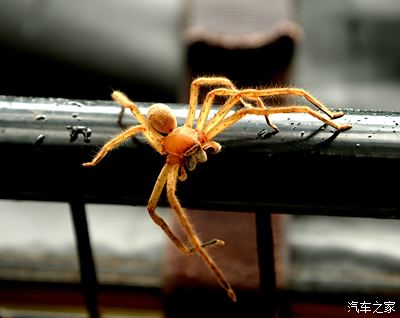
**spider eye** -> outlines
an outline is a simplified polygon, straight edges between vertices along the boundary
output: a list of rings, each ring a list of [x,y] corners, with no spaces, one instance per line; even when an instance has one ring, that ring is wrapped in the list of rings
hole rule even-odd
[[[153,104],[149,109],[147,114],[147,118],[151,126],[159,132],[163,134],[167,134],[174,130],[177,126],[176,118],[172,112],[171,108],[164,104],[157,103],[159,104]]]

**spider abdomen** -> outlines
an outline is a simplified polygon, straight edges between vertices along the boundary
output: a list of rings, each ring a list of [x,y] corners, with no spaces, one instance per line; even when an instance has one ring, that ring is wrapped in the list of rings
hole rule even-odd
[[[175,128],[172,132],[165,137],[164,142],[164,150],[167,154],[171,154],[176,156],[185,157],[189,155],[194,151],[199,148],[200,144],[197,132],[193,129],[189,127],[184,126]]]
[[[177,126],[176,119],[170,107],[164,104],[158,103],[154,104],[149,108],[147,116],[150,125],[159,132],[163,134],[167,134],[173,131]]]

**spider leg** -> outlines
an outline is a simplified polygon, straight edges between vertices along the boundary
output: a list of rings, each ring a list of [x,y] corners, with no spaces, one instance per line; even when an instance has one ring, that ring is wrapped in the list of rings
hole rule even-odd
[[[168,177],[170,173],[171,165],[166,164],[162,169],[158,177],[149,200],[147,208],[150,216],[155,223],[162,228],[162,229],[168,237],[177,247],[183,254],[187,254],[192,253],[198,251],[193,244],[193,247],[188,247],[173,233],[168,225],[165,221],[160,215],[156,213],[156,209],[160,196],[167,181]],[[200,244],[202,248],[209,247],[213,246],[224,245],[223,241],[216,239],[211,240]]]
[[[88,167],[97,165],[105,156],[107,153],[116,147],[125,140],[130,137],[131,137],[140,132],[145,133],[146,129],[143,125],[139,125],[130,128],[108,141],[98,152],[92,160],[92,161],[81,164],[85,167]]]
[[[242,90],[238,93],[243,97],[255,98],[258,97],[268,97],[282,95],[290,95],[299,96],[304,98],[314,105],[323,112],[333,119],[343,116],[343,112],[334,112],[332,111],[316,98],[309,93],[305,90],[300,88],[271,88],[267,89],[259,89],[261,90],[253,89],[248,89]]]
[[[232,95],[226,102],[218,111],[207,123],[204,129],[206,133],[222,120],[224,119],[231,109],[235,106],[239,99],[240,99],[245,108],[252,108],[251,104],[245,103],[242,98],[239,98],[240,91],[229,90],[222,91],[217,90],[210,91],[206,98],[204,108],[207,104],[207,99],[213,99],[215,95]],[[262,108],[266,108],[263,101],[260,97],[251,97],[247,96],[245,97],[255,101],[256,106]],[[272,123],[267,115],[265,115],[266,122],[270,126],[275,130],[278,131],[278,127]],[[197,129],[199,130],[203,129],[203,125],[199,128],[198,126]],[[199,125],[200,117],[199,115],[198,125]],[[212,102],[209,106],[211,107]]]
[[[178,176],[178,180],[180,181],[184,181],[188,179],[187,178],[188,176],[186,171],[184,165],[181,165],[180,167],[180,171]]]
[[[228,79],[224,77],[200,77],[192,81],[190,90],[189,105],[189,110],[188,115],[186,119],[185,126],[192,127],[194,122],[197,107],[200,88],[202,86],[220,86],[227,87],[235,91],[235,87],[232,82]]]
[[[214,141],[210,140],[210,141],[204,143],[202,147],[205,151],[212,154],[216,154],[220,152],[222,147],[221,146],[220,144]]]
[[[268,97],[282,95],[293,95],[303,97],[323,112],[333,119],[343,116],[343,112],[334,112],[327,108],[324,104],[314,97],[309,93],[303,89],[299,88],[271,88],[267,89],[263,89],[259,90],[255,89],[246,89],[237,92],[243,98],[248,98],[256,101],[256,105],[261,108],[266,108],[260,97]],[[227,102],[214,117],[209,122],[205,128],[206,133],[213,129],[216,125],[224,119],[227,113],[231,110],[234,105],[229,105]],[[278,131],[278,127],[271,122],[267,113],[265,116],[268,125],[272,127],[274,130]]]
[[[146,129],[144,133],[152,147],[161,154],[163,154],[163,149],[161,141],[163,136],[150,125],[147,120],[140,111],[136,104],[132,101],[123,93],[119,91],[114,91],[111,96],[118,103],[124,108],[128,108],[136,118]],[[120,117],[123,113],[121,109]]]
[[[177,179],[179,168],[179,163],[170,165],[170,170],[167,176],[167,194],[168,200],[171,206],[175,211],[178,218],[180,222],[195,250],[203,259],[209,268],[215,275],[219,283],[227,292],[232,301],[236,302],[236,296],[231,286],[224,276],[222,272],[203,247],[199,239],[193,229],[177,198],[175,194],[176,188]]]
[[[229,111],[240,101],[243,106],[249,108],[254,107],[251,103],[247,103],[240,95],[237,94],[241,91],[236,90],[238,89],[217,88],[212,90],[208,92],[204,101],[201,111],[197,120],[196,130],[201,131],[205,125],[208,126],[213,126],[217,122],[224,118]],[[207,119],[215,98],[218,97],[225,97],[230,96],[227,100],[221,107],[213,117],[206,123]],[[247,99],[255,100],[257,107],[266,107],[262,101],[260,97],[254,98],[247,97]],[[273,126],[267,119],[267,123],[273,127]]]
[[[275,132],[278,132],[279,130],[277,126],[270,121],[269,115],[265,115],[266,122],[270,127],[274,129]],[[255,100],[258,107],[262,108],[267,109],[267,108],[264,103],[260,97],[257,97]]]
[[[123,125],[123,123],[122,122],[125,111],[125,107],[121,105],[120,106],[120,112],[119,112],[117,121],[118,125],[122,127]]]
[[[207,119],[215,98],[218,97],[223,97],[230,96],[227,100],[218,111],[216,115],[212,118],[217,118],[228,112],[232,108],[242,99],[237,93],[239,92],[235,89],[217,88],[207,93],[207,94],[200,112],[198,119],[197,118],[196,130],[201,131],[206,123]]]
[[[205,134],[208,139],[213,138],[222,131],[229,127],[248,114],[258,115],[262,115],[267,116],[271,114],[284,113],[307,113],[316,118],[340,131],[345,130],[351,128],[351,124],[339,124],[335,122],[331,119],[325,117],[319,113],[307,106],[283,106],[285,107],[259,108],[250,108],[242,109],[238,111],[229,117],[223,120]]]
[[[231,81],[224,77],[201,77],[196,79],[192,82],[190,91],[189,110],[188,116],[186,120],[185,126],[192,127],[194,122],[195,116],[196,111],[198,103],[199,91],[201,86],[225,86],[226,88],[218,88],[208,92],[202,106],[199,117],[197,121],[197,130],[200,131],[203,127],[208,117],[209,112],[213,104],[215,97],[220,96],[231,96],[235,95],[238,91]],[[251,107],[243,98],[238,98],[245,107]],[[231,107],[233,107],[237,102],[236,100]]]

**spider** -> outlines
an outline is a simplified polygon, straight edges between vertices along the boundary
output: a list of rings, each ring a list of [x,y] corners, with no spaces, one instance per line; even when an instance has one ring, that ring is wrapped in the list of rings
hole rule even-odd
[[[149,107],[146,118],[139,110],[136,104],[120,91],[113,91],[112,98],[124,108],[128,108],[140,123],[127,129],[106,143],[90,162],[82,163],[86,167],[97,165],[104,157],[110,151],[122,142],[138,133],[142,133],[152,147],[160,154],[166,156],[166,161],[157,179],[148,202],[147,210],[155,223],[160,226],[169,238],[183,254],[198,253],[215,276],[220,285],[224,288],[232,301],[236,302],[236,295],[223,273],[211,257],[206,249],[213,246],[224,246],[224,241],[217,239],[201,242],[189,221],[176,195],[177,180],[184,181],[187,177],[187,171],[195,170],[196,164],[207,161],[207,153],[215,154],[221,151],[221,145],[212,139],[220,133],[248,114],[265,116],[268,125],[278,132],[278,127],[271,122],[269,116],[278,113],[307,113],[340,131],[351,128],[350,124],[339,124],[331,120],[343,116],[343,112],[333,112],[303,89],[293,88],[237,89],[230,80],[224,77],[199,77],[191,83],[188,115],[183,126],[177,127],[176,119],[169,107],[163,104],[154,104]],[[165,186],[168,202],[175,212],[188,238],[189,246],[174,234],[166,222],[156,212],[157,203]],[[274,96],[284,96],[293,95],[303,97],[316,106],[323,114],[314,110],[307,106],[294,106],[266,107],[262,98]],[[200,90],[203,87],[208,89],[194,128],[194,123],[199,100]],[[220,107],[214,116],[208,116],[216,98],[223,98],[225,102]],[[242,105],[239,109],[235,110],[237,105]]]

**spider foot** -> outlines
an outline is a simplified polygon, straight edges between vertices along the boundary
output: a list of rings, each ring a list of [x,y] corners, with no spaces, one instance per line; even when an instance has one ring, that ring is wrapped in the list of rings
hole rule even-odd
[[[120,111],[118,115],[117,124],[121,127],[123,127],[123,123],[122,123],[125,110],[125,109],[122,105]]]
[[[217,239],[213,239],[208,241],[207,241],[201,244],[203,245],[200,246],[205,247],[209,247],[214,246],[212,247],[220,246],[224,246],[225,244],[226,243],[222,240]]]
[[[203,248],[215,247],[220,246],[224,246],[225,244],[225,242],[221,240],[217,239],[213,239],[202,243],[201,246]],[[189,249],[188,253],[191,253],[196,252],[196,248],[194,247],[193,247]]]
[[[334,119],[342,117],[344,114],[342,111],[338,111],[340,112],[336,112],[332,113],[332,117],[330,118]]]
[[[266,129],[262,129],[257,135],[257,139],[265,139],[269,138],[274,135],[278,133],[279,131],[279,129],[274,129],[273,131],[269,131]]]
[[[347,130],[351,128],[353,126],[350,124],[343,124],[342,126],[341,124],[338,130],[341,131]]]
[[[92,167],[95,165],[91,162],[85,162],[87,163],[83,163],[82,166],[85,167]]]
[[[233,289],[229,288],[227,291],[229,297],[233,302],[237,302],[237,298],[235,292],[234,293]]]

